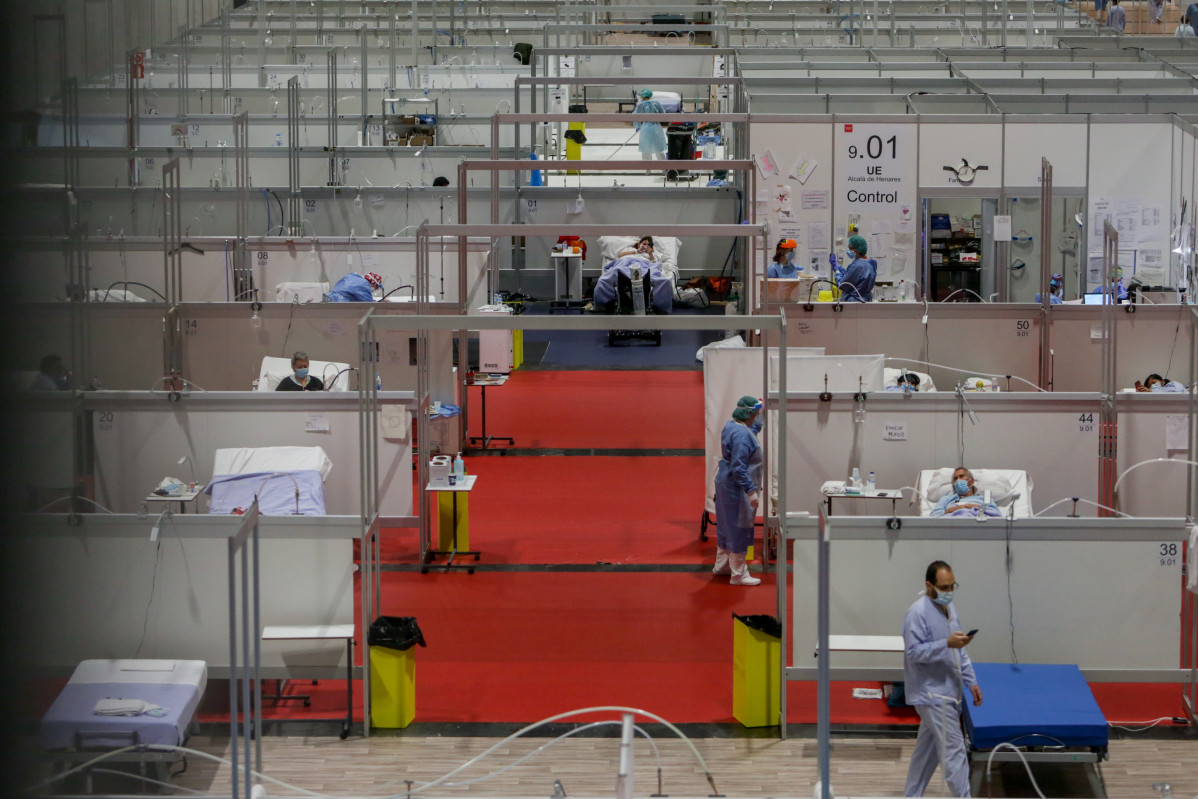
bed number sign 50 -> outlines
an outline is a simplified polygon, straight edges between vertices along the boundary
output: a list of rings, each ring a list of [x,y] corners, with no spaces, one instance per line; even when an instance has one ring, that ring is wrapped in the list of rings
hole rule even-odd
[[[1158,546],[1159,565],[1165,567],[1175,566],[1178,564],[1179,546],[1175,541],[1170,543],[1160,543]]]
[[[1029,337],[1031,326],[1031,322],[1027,320],[1019,320],[1015,322],[1015,333],[1016,337]]]

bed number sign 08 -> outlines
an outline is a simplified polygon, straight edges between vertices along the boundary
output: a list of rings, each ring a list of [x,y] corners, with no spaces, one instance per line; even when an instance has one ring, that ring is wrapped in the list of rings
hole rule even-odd
[[[1077,420],[1078,432],[1081,433],[1088,433],[1094,431],[1094,413],[1083,413],[1078,416]]]
[[[1178,564],[1179,546],[1176,542],[1159,543],[1158,550],[1159,565],[1165,567],[1175,566]]]

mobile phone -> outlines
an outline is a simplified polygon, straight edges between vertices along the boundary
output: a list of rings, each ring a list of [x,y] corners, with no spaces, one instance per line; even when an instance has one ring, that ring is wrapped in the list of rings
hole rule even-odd
[[[971,637],[977,634],[979,630],[977,628],[970,630],[966,635]]]

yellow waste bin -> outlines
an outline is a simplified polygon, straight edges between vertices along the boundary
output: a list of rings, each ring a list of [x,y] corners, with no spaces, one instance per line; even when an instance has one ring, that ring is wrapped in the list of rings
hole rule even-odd
[[[464,492],[440,491],[438,495],[437,503],[438,519],[438,549],[444,553],[455,549],[454,531],[455,509],[456,498],[456,551],[462,552],[469,550],[469,494]]]
[[[582,141],[569,137],[565,137],[566,147],[566,160],[575,161],[581,160],[581,153]],[[568,125],[568,130],[573,131],[578,131],[582,135],[582,139],[585,140],[585,133],[586,125],[582,122],[570,122]],[[568,170],[566,174],[579,174],[579,170]]]
[[[776,618],[766,615],[739,616],[734,613],[733,685],[733,716],[745,727],[773,726],[780,722],[780,649],[781,627]]]
[[[368,635],[370,657],[371,721],[375,728],[406,728],[415,717],[414,644],[426,645],[414,618],[381,616],[371,625]]]

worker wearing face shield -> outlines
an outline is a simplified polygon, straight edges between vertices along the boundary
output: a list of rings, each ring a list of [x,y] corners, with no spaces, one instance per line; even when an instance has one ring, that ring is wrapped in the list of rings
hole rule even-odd
[[[800,269],[797,263],[797,243],[794,239],[786,238],[778,242],[774,256],[768,270],[767,277],[773,279],[795,279],[799,277]]]
[[[754,538],[754,523],[759,504],[763,457],[757,434],[761,428],[759,418],[763,403],[754,396],[744,396],[739,400],[730,420],[721,433],[721,455],[715,480],[715,505],[717,517],[717,555],[713,573],[731,575],[730,584],[748,586],[758,585],[761,581],[750,574],[746,562],[747,551]]]
[[[834,253],[829,253],[829,260],[834,272],[835,281],[842,294],[842,302],[872,302],[877,270],[877,262],[866,258],[868,246],[863,236],[855,235],[849,238],[847,258],[850,262],[846,268],[839,263]]]

